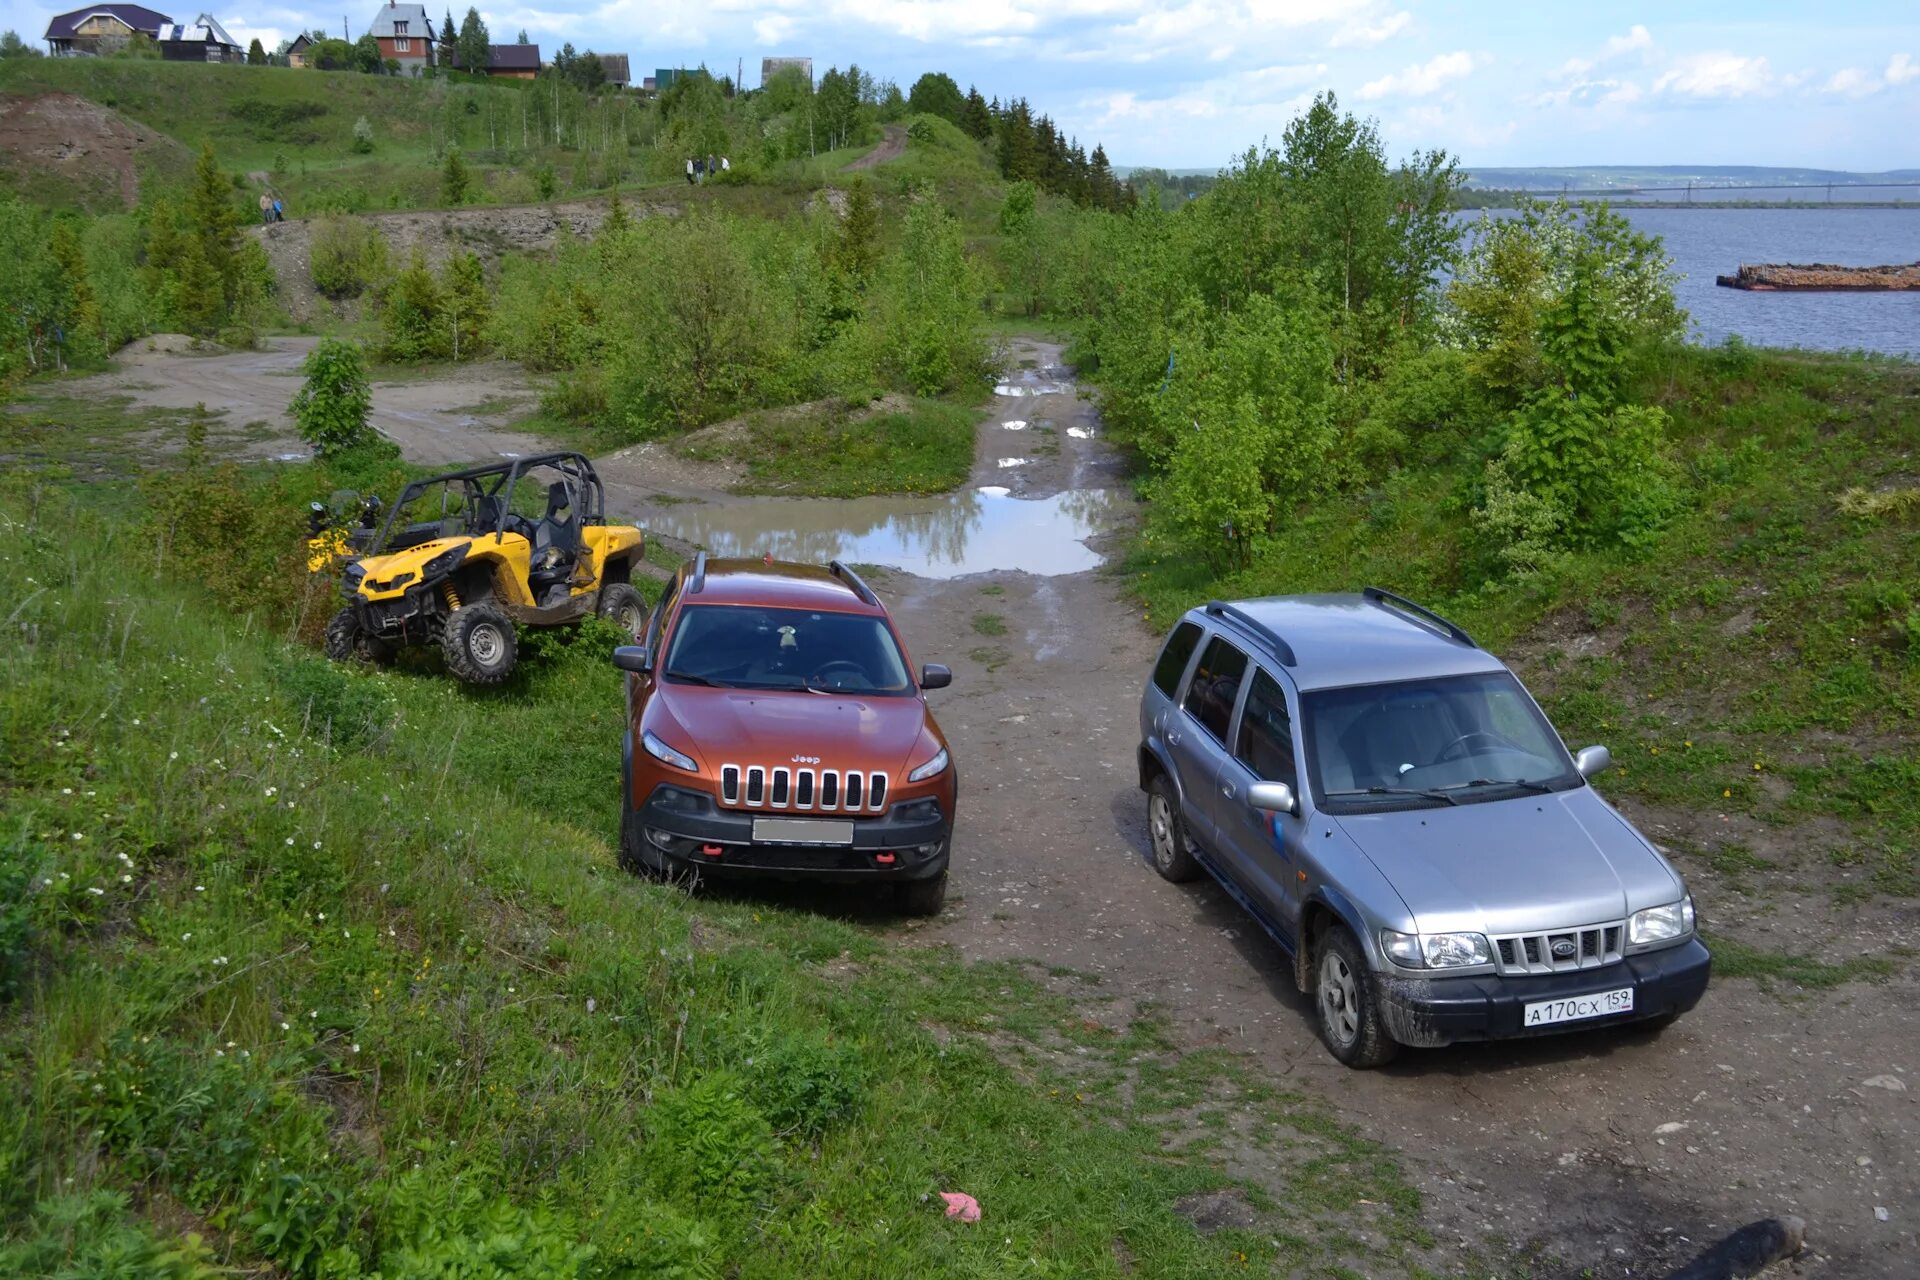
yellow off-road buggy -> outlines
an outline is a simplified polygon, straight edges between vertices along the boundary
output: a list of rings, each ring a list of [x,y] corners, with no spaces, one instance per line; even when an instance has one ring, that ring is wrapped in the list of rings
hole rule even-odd
[[[382,516],[377,499],[366,503],[359,528],[344,531],[340,587],[348,603],[327,626],[325,649],[331,659],[389,662],[406,646],[439,645],[451,672],[468,683],[491,685],[507,680],[516,661],[515,626],[560,626],[597,612],[637,635],[644,624],[646,607],[630,580],[644,541],[637,527],[606,524],[603,487],[586,456],[568,451],[503,461],[411,482]],[[315,546],[342,535],[317,528]]]

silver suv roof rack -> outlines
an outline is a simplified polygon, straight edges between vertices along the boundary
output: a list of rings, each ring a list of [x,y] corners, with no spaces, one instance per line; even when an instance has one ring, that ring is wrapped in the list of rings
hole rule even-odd
[[[877,596],[854,570],[836,558],[829,563],[829,573],[845,582],[862,602],[875,607],[880,603]]]
[[[1413,615],[1417,619],[1437,628],[1449,638],[1469,648],[1479,647],[1461,627],[1433,611],[1407,598],[1375,586],[1365,586],[1362,591],[1363,597],[1381,607]]]
[[[1233,605],[1218,600],[1207,603],[1204,611],[1212,616],[1230,619],[1265,642],[1283,665],[1290,667],[1297,665],[1295,653],[1288,642],[1270,627]]]

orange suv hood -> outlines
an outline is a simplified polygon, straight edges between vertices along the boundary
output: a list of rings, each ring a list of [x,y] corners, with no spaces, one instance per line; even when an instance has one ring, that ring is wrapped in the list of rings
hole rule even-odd
[[[704,771],[712,774],[727,765],[881,771],[903,784],[906,771],[925,761],[909,757],[930,725],[919,696],[864,697],[859,695],[709,688],[660,682],[649,705],[649,723],[665,711],[674,726],[648,724],[676,746],[692,748]]]

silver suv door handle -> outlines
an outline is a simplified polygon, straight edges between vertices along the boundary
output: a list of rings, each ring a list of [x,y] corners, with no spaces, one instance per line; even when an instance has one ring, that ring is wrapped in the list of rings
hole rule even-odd
[[[1170,745],[1177,746],[1182,742],[1182,735],[1177,731],[1169,731],[1167,734],[1167,740]]]
[[[1232,783],[1223,783],[1221,788],[1224,796],[1229,799],[1233,799],[1236,795],[1236,790]]]

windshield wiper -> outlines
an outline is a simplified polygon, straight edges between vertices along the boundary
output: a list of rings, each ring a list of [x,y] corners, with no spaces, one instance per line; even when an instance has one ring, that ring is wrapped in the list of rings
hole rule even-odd
[[[669,679],[681,681],[706,687],[721,688],[731,688],[736,687],[728,683],[693,674],[674,671],[665,672]]]
[[[1488,786],[1511,786],[1524,788],[1539,793],[1546,793],[1552,791],[1552,784],[1543,781],[1527,779],[1479,778],[1464,783],[1450,785],[1442,790],[1451,791],[1469,787]]]
[[[1392,795],[1420,797],[1444,802],[1450,805],[1457,805],[1459,801],[1445,790],[1415,789],[1381,786],[1377,785],[1361,789],[1338,790],[1326,792],[1327,797]]]

